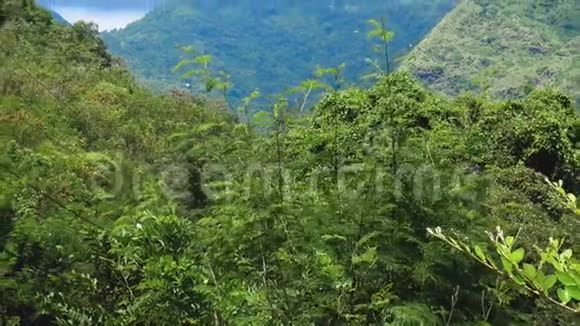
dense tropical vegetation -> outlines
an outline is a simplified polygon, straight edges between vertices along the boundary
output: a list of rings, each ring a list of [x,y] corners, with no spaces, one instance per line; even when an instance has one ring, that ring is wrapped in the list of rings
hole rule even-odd
[[[572,98],[554,89],[536,89],[521,99],[496,101],[470,94],[448,99],[427,89],[407,73],[378,70],[367,87],[346,84],[341,66],[323,68],[292,92],[292,101],[284,94],[273,99],[268,110],[253,110],[260,92],[246,92],[238,104],[219,99],[233,85],[210,68],[211,57],[187,51],[184,60],[171,63],[175,70],[200,77],[207,95],[176,90],[160,94],[143,87],[120,61],[109,54],[94,25],[80,22],[70,26],[55,23],[49,14],[28,1],[7,0],[1,4],[0,29],[0,323],[4,325],[446,325],[573,325],[579,321],[580,295],[580,218],[577,205],[580,129]],[[368,30],[388,50],[391,34],[377,19]],[[314,87],[325,94],[315,102],[307,93]],[[305,110],[305,102],[313,103],[311,110]]]

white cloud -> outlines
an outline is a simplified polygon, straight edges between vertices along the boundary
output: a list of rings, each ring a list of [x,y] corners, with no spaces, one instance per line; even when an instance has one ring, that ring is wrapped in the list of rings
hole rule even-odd
[[[146,15],[147,11],[143,10],[102,10],[97,8],[70,6],[56,6],[52,8],[69,22],[74,23],[82,20],[85,21],[90,21],[96,23],[99,27],[99,31],[105,31],[119,28],[123,28],[130,23],[140,19]]]

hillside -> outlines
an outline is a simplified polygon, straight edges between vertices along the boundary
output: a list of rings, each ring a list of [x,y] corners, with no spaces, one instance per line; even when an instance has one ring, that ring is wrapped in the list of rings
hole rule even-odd
[[[486,91],[496,97],[505,98],[521,97],[536,87],[555,87],[574,95],[580,101],[580,2],[574,0],[554,1],[507,1],[467,0],[462,2],[437,25],[429,34],[409,55],[403,68],[410,71],[433,89],[452,95],[456,95],[466,91]]]
[[[346,74],[354,82],[364,73],[373,68],[364,59],[374,56],[371,42],[367,39],[368,19],[386,17],[387,26],[396,33],[392,49],[394,53],[404,53],[421,39],[454,5],[455,0],[403,0],[391,1],[373,0],[362,3],[350,1],[316,1],[309,4],[302,2],[298,4],[294,1],[278,1],[257,4],[251,0],[231,2],[193,1],[172,0],[159,7],[143,19],[122,30],[102,35],[112,53],[125,59],[131,68],[150,85],[159,89],[165,89],[184,84],[171,70],[183,55],[180,47],[192,45],[201,53],[213,55],[217,62],[216,69],[222,69],[231,75],[236,86],[232,96],[239,99],[258,87],[266,95],[272,95],[299,84],[303,80],[312,77],[312,72],[318,64],[327,67],[347,63]]]
[[[339,90],[329,90],[305,112],[284,96],[269,102],[273,110],[241,110],[235,114],[208,96],[175,90],[164,93],[146,88],[108,51],[93,24],[63,25],[29,1],[7,0],[1,5],[0,36],[0,325],[214,325],[334,325],[343,326],[406,325],[412,326],[575,325],[580,317],[580,213],[573,192],[578,192],[578,117],[574,115],[571,99],[557,90],[535,90],[522,99],[494,101],[477,96],[445,97],[427,89],[406,72],[384,73],[366,85],[347,85]]]

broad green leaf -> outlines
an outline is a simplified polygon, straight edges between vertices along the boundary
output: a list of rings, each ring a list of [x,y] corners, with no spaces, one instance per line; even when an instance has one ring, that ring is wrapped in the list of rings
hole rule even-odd
[[[563,259],[570,259],[572,257],[573,253],[574,252],[570,249],[568,249],[566,250],[560,254],[560,257]]]
[[[567,291],[572,298],[578,301],[580,301],[580,286],[574,286],[572,287],[566,287]]]
[[[513,263],[517,265],[518,264],[521,262],[525,254],[525,250],[523,248],[519,248],[510,254],[510,259]]]
[[[557,294],[559,299],[562,303],[566,304],[571,300],[570,295],[567,289],[563,289],[561,288],[557,290]]]
[[[541,283],[541,286],[542,290],[547,291],[553,287],[556,283],[558,279],[556,275],[548,275],[550,276],[546,276]]]
[[[513,269],[513,264],[508,260],[504,257],[501,257],[501,259],[504,269],[510,274],[512,273]]]
[[[541,289],[545,278],[544,274],[541,270],[537,270],[535,278],[533,279],[533,283],[536,288],[540,288]]]
[[[536,276],[536,267],[530,264],[524,264],[523,267],[523,273],[528,279],[533,280]]]
[[[554,259],[550,259],[548,260],[557,271],[564,271],[564,267],[559,262]]]
[[[575,284],[580,284],[580,273],[576,270],[571,270],[567,273],[569,273],[569,275],[573,277]]]
[[[567,286],[571,286],[576,285],[575,278],[574,280],[573,276],[566,272],[558,271],[556,271],[556,275],[557,275],[559,281],[563,284]]]

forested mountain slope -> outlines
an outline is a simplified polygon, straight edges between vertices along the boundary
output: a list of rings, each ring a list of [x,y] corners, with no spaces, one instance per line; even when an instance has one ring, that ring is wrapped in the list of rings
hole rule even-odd
[[[575,0],[544,1],[465,0],[460,3],[410,54],[403,67],[436,90],[455,95],[465,91],[488,91],[491,95],[503,98],[519,97],[526,94],[535,87],[557,87],[580,99],[580,2]]]
[[[536,90],[521,100],[495,101],[469,96],[446,98],[427,89],[406,73],[381,74],[369,87],[350,86],[327,91],[311,110],[303,112],[284,96],[270,101],[270,111],[241,110],[235,114],[210,98],[177,91],[160,94],[141,86],[124,66],[108,52],[94,25],[79,23],[69,27],[54,23],[49,13],[35,7],[30,1],[8,0],[1,3],[0,38],[0,325],[468,325],[575,325],[580,315],[580,217],[573,192],[578,189],[578,122],[569,97],[556,90]]]
[[[377,0],[365,1],[329,0],[308,2],[300,1],[195,1],[173,0],[167,2],[141,20],[120,31],[102,34],[112,53],[122,57],[136,73],[156,88],[166,88],[184,83],[172,69],[183,55],[180,47],[192,45],[201,53],[213,55],[217,63],[217,69],[222,69],[231,75],[235,86],[232,96],[238,99],[249,94],[254,88],[258,88],[265,94],[271,95],[297,85],[303,80],[312,77],[312,72],[317,65],[327,67],[347,63],[346,72],[352,81],[373,68],[364,59],[373,57],[372,44],[367,37],[369,18],[385,17],[387,26],[396,33],[392,49],[394,53],[404,53],[421,39],[455,5],[455,0],[401,0],[389,1]]]

